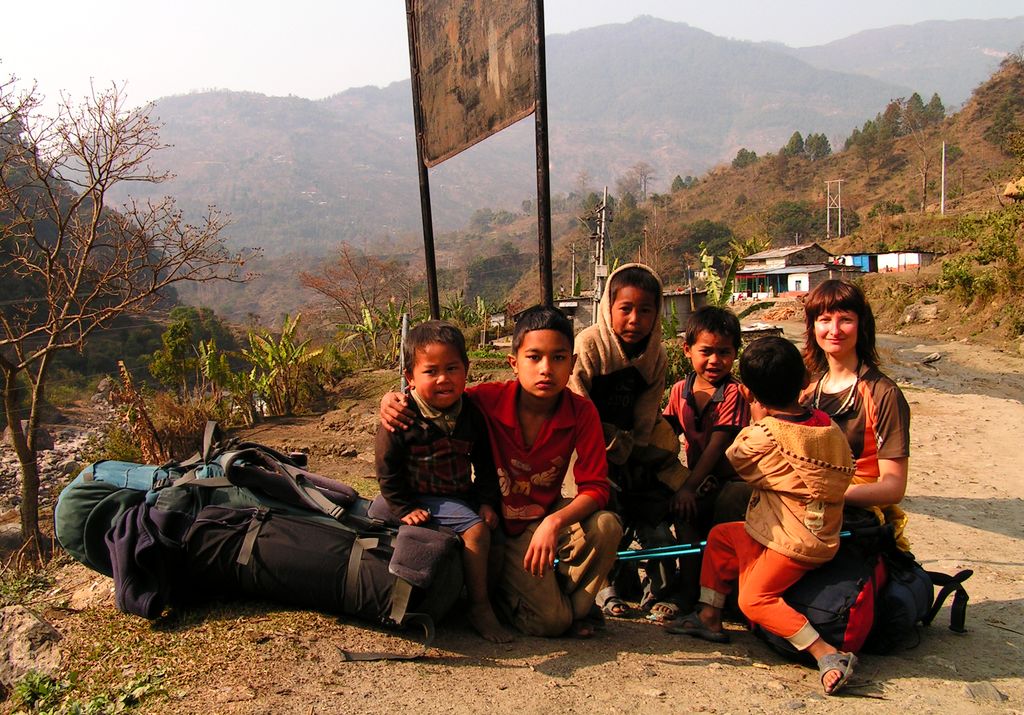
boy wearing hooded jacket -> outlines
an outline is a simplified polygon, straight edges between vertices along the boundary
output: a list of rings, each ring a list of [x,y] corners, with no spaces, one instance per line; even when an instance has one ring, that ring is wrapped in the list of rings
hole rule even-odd
[[[664,392],[668,358],[661,340],[662,281],[645,265],[633,263],[622,266],[612,273],[598,307],[597,322],[576,335],[574,351],[578,358],[568,386],[576,393],[590,398],[598,410],[604,431],[610,480],[618,489],[613,498],[627,529],[644,548],[675,544],[669,507],[673,491],[686,479],[686,470],[678,460],[679,442],[669,424],[660,417],[660,405]],[[670,618],[679,612],[675,599],[675,570],[673,560],[664,559],[646,564],[641,607],[657,619]],[[597,598],[606,615],[625,616],[630,609],[614,589],[614,572],[609,577],[610,584]]]

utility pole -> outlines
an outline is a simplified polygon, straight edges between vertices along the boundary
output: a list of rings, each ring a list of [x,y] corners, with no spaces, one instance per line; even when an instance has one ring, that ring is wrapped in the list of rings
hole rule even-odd
[[[599,303],[603,294],[608,274],[608,268],[605,262],[605,255],[608,238],[608,225],[612,220],[609,215],[608,190],[606,185],[604,189],[602,202],[595,210],[597,221],[595,230],[590,237],[594,244],[594,258],[595,262],[594,273],[593,307],[592,324],[596,323]]]
[[[576,277],[575,248],[575,242],[570,244],[571,256],[571,276],[570,287],[571,295],[575,295]]]
[[[826,239],[831,238],[831,232],[832,222],[831,218],[833,209],[837,209],[837,237],[842,237],[842,217],[841,194],[841,187],[842,179],[826,181],[827,200],[826,209],[827,214],[826,219]],[[833,193],[833,183],[836,186],[834,195]]]
[[[945,214],[945,195],[946,173],[946,143],[944,140],[942,143],[941,180],[940,216]]]

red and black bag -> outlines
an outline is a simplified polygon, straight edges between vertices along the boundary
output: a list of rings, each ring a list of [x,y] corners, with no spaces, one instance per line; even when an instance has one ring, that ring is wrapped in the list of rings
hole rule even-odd
[[[886,581],[886,569],[881,555],[889,527],[879,525],[874,517],[866,512],[849,508],[844,511],[844,535],[836,555],[831,561],[807,573],[784,593],[785,602],[804,615],[825,641],[842,651],[859,652],[867,641],[875,622],[876,600]],[[783,656],[793,659],[806,660],[810,657],[794,648],[786,639],[768,632],[752,623],[752,631]]]
[[[888,653],[903,647],[917,632],[917,624],[929,625],[949,596],[953,596],[949,628],[955,632],[964,632],[968,594],[962,583],[973,574],[969,569],[952,576],[923,569],[912,554],[898,550],[891,525],[879,525],[873,514],[862,509],[847,507],[844,511],[844,535],[835,559],[806,574],[783,595],[787,603],[806,617],[824,640],[840,650],[850,652]],[[798,651],[786,640],[755,625],[751,628],[775,650],[788,658],[808,661],[810,656]]]

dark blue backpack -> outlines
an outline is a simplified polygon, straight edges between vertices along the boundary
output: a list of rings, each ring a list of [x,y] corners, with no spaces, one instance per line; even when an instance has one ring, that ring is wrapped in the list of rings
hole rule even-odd
[[[962,570],[954,575],[925,570],[912,553],[901,551],[892,544],[883,551],[882,558],[886,572],[886,583],[877,596],[875,623],[864,646],[864,652],[885,654],[906,646],[913,636],[919,636],[917,625],[930,625],[949,596],[953,596],[949,629],[958,633],[965,633],[966,612],[969,596],[963,584],[973,574],[973,570]],[[936,596],[936,586],[940,589]]]
[[[348,486],[305,470],[303,455],[286,455],[261,445],[224,439],[212,422],[207,428],[202,451],[190,460],[158,466],[108,461],[90,465],[62,491],[54,510],[55,533],[63,548],[88,567],[115,578],[115,601],[120,610],[149,618],[158,618],[166,607],[197,604],[216,598],[251,597],[353,616],[385,624],[421,625],[432,639],[433,623],[450,609],[462,590],[461,541],[452,531],[386,523],[369,514],[370,503]]]

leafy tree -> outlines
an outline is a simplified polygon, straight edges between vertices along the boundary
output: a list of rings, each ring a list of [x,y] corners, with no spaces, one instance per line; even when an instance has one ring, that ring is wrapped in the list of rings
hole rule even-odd
[[[481,233],[486,233],[491,231],[495,216],[493,211],[488,208],[480,208],[475,211],[470,218],[469,225],[472,230]]]
[[[934,93],[925,108],[925,112],[928,123],[933,124],[939,124],[945,119],[945,108],[938,93]]]
[[[685,239],[685,244],[695,247],[702,245],[706,246],[708,251],[713,254],[717,254],[723,251],[734,237],[732,230],[724,223],[701,219],[685,227],[684,231]]]
[[[824,212],[820,211],[815,212],[808,201],[780,201],[770,207],[768,217],[769,236],[775,244],[791,245],[797,237],[801,243],[812,240],[817,236],[823,236],[825,232],[825,217]]]
[[[879,216],[891,216],[905,213],[906,210],[902,203],[890,200],[880,201],[875,203],[867,215],[869,219]]]
[[[156,153],[164,147],[149,116],[150,106],[128,109],[121,87],[93,91],[78,107],[64,101],[52,117],[41,116],[36,95],[16,92],[13,79],[0,86],[0,281],[36,299],[0,304],[0,368],[4,407],[21,473],[21,533],[27,553],[40,555],[38,514],[39,472],[36,457],[36,436],[52,361],[62,351],[83,350],[92,334],[123,315],[142,313],[155,305],[169,288],[182,281],[241,280],[242,257],[227,253],[220,235],[226,221],[212,208],[199,221],[186,221],[172,198],[140,202],[130,199],[116,212],[107,207],[113,191],[126,185],[159,183],[168,177],[152,168]],[[30,383],[28,428],[23,429],[17,411],[17,388],[24,375]]]
[[[805,149],[803,137],[799,131],[795,131],[784,148],[781,150],[780,154],[784,154],[791,157],[798,157],[803,155]]]
[[[886,144],[891,145],[892,140],[902,135],[903,119],[903,109],[902,100],[898,99],[890,102],[882,113],[876,117],[875,122],[878,130],[877,141],[882,144]]]
[[[732,162],[732,167],[736,169],[741,169],[756,162],[758,158],[756,153],[745,148],[740,148]]]
[[[931,122],[928,113],[921,97],[916,91],[906,101],[902,108],[903,114],[901,119],[902,133],[905,134],[918,128],[928,126]]]
[[[832,151],[831,146],[828,139],[824,133],[817,134],[811,133],[806,138],[804,142],[804,152],[811,161],[816,161],[831,155]]]
[[[691,188],[699,183],[699,180],[695,177],[687,174],[684,178],[677,175],[673,182],[671,191],[674,193],[680,190]]]
[[[926,211],[930,170],[936,158],[936,142],[930,128],[934,123],[932,116],[924,104],[919,94],[915,93],[903,104],[902,130],[903,134],[910,137],[917,151],[917,165],[918,173],[921,178],[920,191],[920,211]]]
[[[234,336],[210,308],[203,307],[177,306],[170,313],[170,323],[161,337],[162,347],[151,355],[148,366],[151,374],[165,386],[179,391],[179,395],[184,396],[190,387],[196,384],[202,375],[198,358],[200,344],[211,341],[229,352],[237,348]]]

